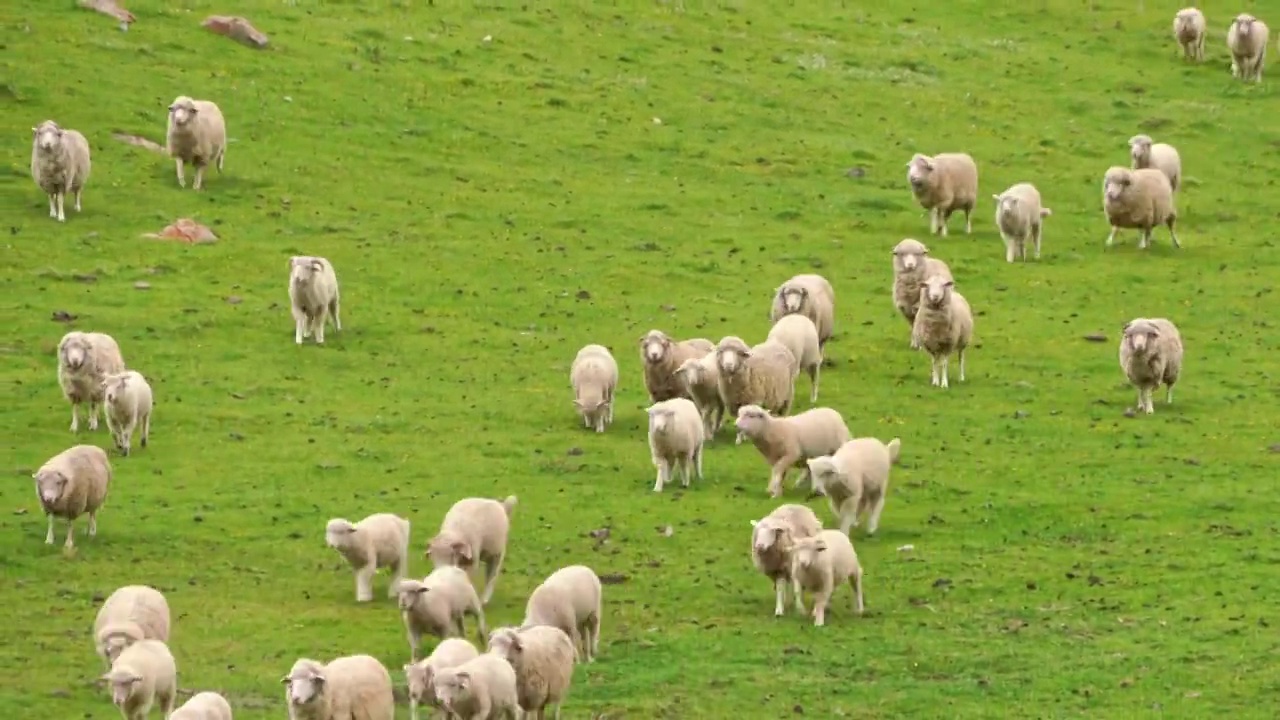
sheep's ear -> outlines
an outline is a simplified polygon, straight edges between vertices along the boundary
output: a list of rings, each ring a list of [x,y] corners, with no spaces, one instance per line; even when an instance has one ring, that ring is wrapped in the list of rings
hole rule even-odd
[[[818,541],[812,546],[816,552],[823,552],[827,550],[827,546],[824,541]]]
[[[173,112],[174,112],[176,108],[176,104],[171,104],[168,108],[168,112],[172,113]]]
[[[413,591],[418,594],[422,594],[428,592],[431,588],[428,586],[424,586],[417,588]]]
[[[758,521],[753,519],[749,521],[751,527],[756,527],[758,523]]]
[[[470,672],[464,671],[455,673],[455,677],[459,688],[464,689],[470,686],[471,680],[471,676]]]
[[[1121,328],[1122,332],[1127,332],[1131,324],[1131,322],[1127,322]]]
[[[465,543],[458,541],[460,542],[454,542],[451,546],[452,550],[459,556],[468,561],[472,560],[472,554],[470,548]]]
[[[948,280],[943,283],[942,287],[945,288],[952,288],[954,285],[954,281],[950,280]]]
[[[311,268],[314,272],[319,273],[323,271],[323,264],[318,260],[313,260],[311,263]]]
[[[38,134],[38,129],[37,127],[33,127],[31,128],[33,136]]]
[[[292,256],[289,260],[289,265],[290,269],[296,266],[300,263],[301,258],[297,256]]]

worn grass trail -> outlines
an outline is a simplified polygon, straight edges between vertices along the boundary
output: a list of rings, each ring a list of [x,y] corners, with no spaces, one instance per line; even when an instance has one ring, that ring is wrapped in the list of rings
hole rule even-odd
[[[133,30],[66,4],[19,0],[0,15],[3,254],[4,484],[0,517],[0,717],[114,718],[88,633],[99,601],[119,584],[151,583],[169,595],[182,688],[223,690],[241,720],[283,717],[281,678],[296,658],[372,653],[399,675],[408,647],[380,576],[373,604],[356,606],[351,575],[322,543],[325,520],[391,510],[410,516],[418,552],[457,498],[519,494],[510,555],[488,615],[492,625],[519,622],[527,593],[556,567],[581,561],[621,581],[607,586],[601,660],[579,670],[564,717],[1131,717],[1157,708],[1178,717],[1270,717],[1276,672],[1277,459],[1275,286],[1277,281],[1277,79],[1250,88],[1231,81],[1222,35],[1230,18],[1212,10],[1208,62],[1195,68],[1178,60],[1168,28],[1178,4],[1046,1],[1025,7],[974,1],[897,11],[812,4],[649,4],[531,10],[513,2],[462,8],[418,3],[132,2]],[[854,434],[904,440],[879,537],[853,536],[867,573],[868,615],[855,619],[842,589],[820,630],[797,616],[774,620],[770,588],[748,563],[748,521],[770,511],[764,463],[727,431],[706,454],[706,482],[653,494],[636,339],[653,326],[680,336],[764,338],[771,290],[793,273],[818,270],[836,285],[839,315],[820,403],[842,410]],[[74,441],[55,379],[54,346],[68,328],[110,332],[157,392],[152,448],[121,459],[97,538],[81,537],[74,559],[47,545],[29,473]],[[892,305],[890,247],[911,235],[949,262],[978,317],[968,382],[937,392]],[[1158,231],[1153,249],[1139,253],[1134,232],[1106,252],[1099,184],[1108,165],[1127,163],[1126,138],[1141,131],[1177,145],[1184,160],[1180,252]],[[234,141],[202,194],[177,189],[168,159],[110,139],[115,129],[163,140],[166,105],[179,93],[218,101]],[[1116,364],[1118,328],[1133,316],[1166,316],[1179,323],[1189,351],[1175,404],[1135,420],[1122,414],[1135,401]],[[970,151],[981,167],[981,199],[972,234],[933,240],[904,183],[912,152]],[[95,157],[83,211],[55,224],[29,177],[30,127],[49,117],[88,135]],[[290,254],[326,255],[342,281],[344,329],[324,347],[293,346],[285,279]],[[611,346],[624,372],[614,427],[602,436],[583,431],[570,403],[568,362],[588,341]],[[989,196],[1023,180],[1036,183],[1050,208],[1042,262],[1006,266]],[[198,28],[205,14],[241,12],[272,37],[272,49],[254,53]],[[186,215],[211,225],[223,240],[199,248],[138,238]],[[1268,1],[1254,11],[1276,25],[1280,6]]]

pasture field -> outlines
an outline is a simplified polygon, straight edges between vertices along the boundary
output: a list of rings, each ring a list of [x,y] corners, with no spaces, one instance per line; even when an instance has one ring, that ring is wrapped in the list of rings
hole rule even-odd
[[[1034,3],[521,3],[132,1],[133,29],[64,2],[13,1],[0,13],[3,246],[4,487],[0,492],[0,718],[115,718],[89,634],[98,603],[118,585],[147,582],[168,594],[182,689],[224,691],[242,720],[285,717],[281,678],[297,658],[372,653],[400,684],[409,646],[381,574],[372,604],[356,605],[352,574],[322,541],[326,520],[392,510],[413,520],[414,576],[430,570],[421,552],[449,505],[464,496],[519,496],[508,560],[487,615],[491,625],[519,623],[527,594],[556,567],[581,561],[607,578],[601,659],[579,669],[563,718],[815,718],[1274,717],[1280,512],[1276,287],[1280,283],[1279,74],[1250,87],[1231,80],[1223,37],[1235,10],[1209,9],[1208,61],[1196,67],[1178,58],[1169,28],[1180,3],[1046,0]],[[706,481],[653,494],[637,339],[652,327],[683,337],[764,339],[772,289],[798,272],[822,272],[836,286],[838,315],[819,403],[841,410],[855,435],[904,441],[878,536],[852,535],[866,571],[868,614],[855,618],[847,588],[839,589],[823,629],[794,614],[775,620],[770,584],[750,566],[748,521],[771,511],[765,463],[726,428],[705,456]],[[45,528],[29,474],[76,439],[55,379],[55,344],[70,328],[111,333],[157,393],[152,446],[120,458],[96,539],[79,530],[74,557],[42,542]],[[949,264],[978,317],[967,382],[936,390],[891,301],[891,247],[905,236],[919,238]],[[1180,148],[1186,180],[1179,197],[1181,251],[1159,230],[1145,253],[1132,230],[1106,250],[1100,179],[1140,131]],[[180,93],[219,102],[234,142],[201,193],[178,189],[168,158],[111,139],[116,130],[163,141],[166,106]],[[1188,350],[1174,404],[1138,418],[1116,358],[1120,326],[1135,316],[1165,316],[1179,324]],[[912,152],[969,151],[982,173],[974,232],[934,239],[904,180]],[[95,155],[82,211],[57,224],[29,175],[30,128],[49,117],[88,135]],[[325,255],[340,275],[344,327],[321,346],[294,346],[286,286],[289,256]],[[610,345],[623,371],[613,428],[601,436],[584,430],[572,407],[567,368],[579,346]],[[1050,208],[1042,261],[1006,265],[990,195],[1022,180],[1036,183]],[[206,14],[242,13],[272,38],[269,50],[252,51],[199,28]],[[222,239],[205,246],[142,238],[181,216],[209,224]],[[1277,27],[1280,3],[1241,3]],[[109,447],[105,427],[77,439]],[[825,499],[806,501],[833,527]]]

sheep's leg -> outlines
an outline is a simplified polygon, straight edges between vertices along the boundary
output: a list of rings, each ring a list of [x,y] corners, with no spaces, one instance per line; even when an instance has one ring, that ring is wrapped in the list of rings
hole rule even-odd
[[[1119,228],[1112,224],[1110,233],[1107,238],[1105,245],[1106,247],[1110,247],[1114,245],[1114,240]]]
[[[142,431],[140,444],[143,448],[148,447],[150,426],[150,413],[147,413],[142,419]]]
[[[74,207],[76,212],[81,212],[81,198],[83,189],[82,187],[75,190]]]
[[[932,235],[937,233],[937,221],[938,213],[937,208],[930,208],[929,212],[930,230],[930,234]]]
[[[180,158],[175,160],[177,180],[181,188],[186,188],[184,161]]]
[[[220,174],[223,170],[224,161],[225,153],[225,146],[220,148],[217,157],[216,161],[216,165],[217,169]]]
[[[700,481],[704,480],[702,465],[703,453],[704,445],[699,445],[695,451],[694,456],[694,463],[697,477]]]
[[[940,360],[941,380],[941,387],[945,389],[949,387],[948,376],[949,354],[942,356]]]
[[[806,616],[807,612],[802,599],[802,587],[799,578],[792,578],[792,587],[794,602],[797,614],[801,616]]]
[[[874,535],[878,527],[879,520],[885,504],[887,492],[881,491],[874,501],[867,519],[867,527],[866,531],[867,535]]]
[[[65,203],[65,192],[60,191],[56,193],[57,213],[57,220],[60,222],[65,222],[64,201]]]
[[[782,617],[785,613],[785,599],[787,588],[787,578],[781,576],[774,579],[776,601],[775,604],[775,617]]]
[[[851,576],[849,581],[855,597],[855,612],[859,615],[863,615],[865,611],[862,577],[862,573],[859,567]]]
[[[293,309],[292,313],[295,321],[295,343],[301,345],[304,339],[309,333],[305,316],[297,309]]]
[[[488,632],[486,620],[482,604],[478,603],[474,603],[469,611],[475,616],[477,623],[477,635],[479,643],[483,645],[487,642]]]
[[[589,619],[581,622],[578,628],[582,641],[583,655],[587,663],[592,663],[594,660],[594,653],[591,640],[590,623]]]
[[[89,430],[94,431],[98,430],[99,421],[98,419],[100,408],[99,404],[91,399],[89,402],[89,416],[88,420]],[[102,408],[102,414],[106,415],[105,408]]]
[[[964,382],[965,380],[966,358],[966,348],[962,348],[958,350],[959,362],[959,381]]]
[[[74,548],[74,543],[73,539],[74,533],[74,520],[68,520],[67,533],[63,548],[70,549]]]
[[[939,234],[943,237],[947,237],[949,233],[948,226],[949,219],[952,213],[951,209],[943,212],[940,208],[938,212],[939,220]]]
[[[317,344],[323,344],[324,340],[326,312],[325,308],[321,308],[314,317],[312,321],[312,330]]]
[[[419,720],[418,701],[411,694],[409,698],[410,714],[411,720]]]
[[[735,445],[741,445],[745,437],[742,432],[738,432],[735,439]]]
[[[963,211],[965,216],[966,234],[971,234],[972,232],[971,218],[972,212],[973,207],[966,207]]]
[[[1177,237],[1175,228],[1176,222],[1176,216],[1170,216],[1166,222],[1168,228],[1170,232],[1172,242],[1175,248],[1181,248],[1181,244]]]
[[[341,331],[340,312],[340,301],[338,297],[335,297],[328,307],[330,315],[334,325],[335,331]]]
[[[682,457],[679,461],[682,478],[682,487],[688,488],[691,482],[691,478],[693,461],[693,452],[690,455]]]
[[[836,514],[840,517],[840,529],[846,536],[850,535],[852,529],[858,527],[858,512],[861,501],[861,492],[855,492],[841,504]]]
[[[51,514],[47,514],[48,528],[45,542],[48,546],[54,544],[54,516]]]
[[[1167,404],[1172,404],[1173,400],[1173,384],[1167,384],[1167,389],[1166,400]]]
[[[1146,249],[1150,246],[1151,234],[1151,228],[1143,228],[1138,249]]]
[[[204,162],[196,162],[196,169],[195,178],[193,184],[193,189],[197,191],[202,190],[203,177],[205,166]]]
[[[79,411],[80,403],[73,401],[71,405],[72,419],[70,427],[70,431],[74,433],[78,432],[79,426]]]
[[[601,625],[602,623],[601,613],[598,611],[593,613],[589,621],[590,625],[590,644],[592,657],[598,656],[598,649]]]
[[[376,563],[370,562],[369,564],[355,571],[356,589],[356,598],[357,602],[367,602],[371,601],[373,596],[372,589],[372,579],[376,571]]]
[[[495,558],[490,558],[485,560],[485,588],[481,597],[481,602],[486,605],[492,597],[497,578],[502,568],[505,558],[505,550]]]
[[[662,460],[655,463],[657,470],[655,484],[653,490],[655,492],[661,492],[667,480],[665,472],[667,465],[665,460]]]
[[[96,516],[96,511],[88,513],[88,535],[92,537],[96,536],[97,529]]]
[[[131,450],[131,444],[132,432],[134,423],[130,423],[122,427],[119,434],[122,454],[129,457]],[[110,417],[109,411],[106,417]]]
[[[819,382],[820,370],[822,362],[821,358],[816,364],[810,367],[808,373],[811,379],[812,386],[810,400],[812,404],[817,402],[819,391]]]
[[[931,384],[934,386],[940,386],[941,383],[939,371],[939,363],[937,358],[931,355]]]
[[[824,583],[823,589],[816,593],[814,597],[814,606],[813,610],[814,626],[824,626],[825,622],[825,610],[829,602],[832,593],[832,589],[828,584]]]
[[[1015,244],[1009,237],[1004,236],[1002,231],[1002,238],[1006,247],[1006,263],[1012,263],[1015,261],[1016,251]]]
[[[1033,243],[1034,241],[1034,259],[1039,260],[1041,257],[1042,231],[1042,224],[1037,223],[1034,228]]]
[[[49,207],[49,217],[56,219],[57,217],[56,193],[48,193]]]

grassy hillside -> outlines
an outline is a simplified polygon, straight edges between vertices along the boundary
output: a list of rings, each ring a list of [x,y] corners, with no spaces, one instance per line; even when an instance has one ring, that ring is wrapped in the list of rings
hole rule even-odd
[[[1206,63],[1182,63],[1169,32],[1178,3],[958,1],[889,9],[893,3],[675,3],[473,4],[251,0],[236,4],[134,0],[132,30],[66,2],[14,1],[0,15],[0,195],[3,199],[4,468],[0,525],[0,717],[115,718],[89,634],[98,603],[118,585],[148,582],[168,594],[182,688],[223,690],[241,720],[284,717],[280,679],[298,656],[376,655],[400,678],[409,647],[380,575],[372,604],[356,605],[351,574],[322,542],[325,521],[391,510],[412,518],[416,576],[430,570],[420,552],[450,504],[463,497],[519,495],[508,562],[488,614],[492,625],[519,622],[528,593],[555,568],[580,561],[609,576],[600,661],[579,669],[564,718],[1128,717],[1160,709],[1174,717],[1265,717],[1280,678],[1275,662],[1280,371],[1275,320],[1280,204],[1276,78],[1252,87],[1231,80],[1223,37],[1231,16],[1213,8]],[[706,482],[653,494],[637,339],[652,327],[681,336],[764,338],[772,289],[794,273],[817,271],[835,284],[839,313],[819,402],[843,412],[853,433],[904,441],[878,537],[853,536],[866,571],[868,615],[853,617],[848,589],[838,591],[824,629],[794,615],[774,620],[771,586],[749,564],[749,520],[771,511],[765,463],[727,431],[705,454]],[[157,392],[152,447],[121,459],[96,539],[80,534],[74,558],[49,545],[29,473],[75,441],[55,378],[55,345],[70,328],[111,333]],[[938,391],[892,304],[890,249],[903,237],[919,237],[950,265],[978,317],[967,382]],[[1179,252],[1162,230],[1145,253],[1131,230],[1106,250],[1100,179],[1139,131],[1178,145],[1184,163]],[[163,141],[166,106],[179,93],[218,102],[234,142],[202,193],[178,189],[168,158],[112,139],[115,130]],[[1135,316],[1168,316],[1180,326],[1188,351],[1175,403],[1138,418],[1115,356],[1120,326]],[[974,233],[934,239],[904,180],[912,152],[969,151],[982,169]],[[90,137],[94,166],[82,211],[57,224],[29,174],[30,128],[49,117]],[[323,346],[295,346],[285,283],[292,254],[325,255],[341,277],[344,327]],[[611,346],[624,374],[613,427],[603,436],[585,431],[574,413],[566,374],[577,348],[592,341]],[[1006,265],[989,196],[1020,180],[1036,183],[1050,208],[1042,261]],[[243,13],[272,38],[269,50],[252,51],[199,28],[214,13]],[[183,216],[211,225],[221,241],[199,246],[140,238]],[[1279,25],[1280,4],[1242,4]],[[822,499],[807,501],[830,526],[836,524]],[[105,428],[78,440],[109,446]]]

